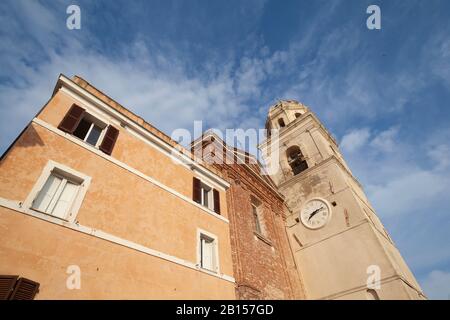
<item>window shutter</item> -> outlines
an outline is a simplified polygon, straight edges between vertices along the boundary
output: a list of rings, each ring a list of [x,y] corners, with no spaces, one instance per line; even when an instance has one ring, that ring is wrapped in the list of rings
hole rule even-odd
[[[10,300],[33,300],[38,291],[39,287],[39,283],[37,283],[28,279],[22,278],[20,278],[17,283],[13,292],[10,298]]]
[[[13,291],[15,285],[18,278],[18,276],[13,276],[1,275],[0,278],[0,300],[8,300],[10,296]]]
[[[72,106],[59,125],[58,128],[63,131],[69,133],[73,133],[77,127],[85,111],[86,110],[76,105],[72,105]]]
[[[112,152],[119,133],[119,130],[110,125],[109,125],[107,129],[106,133],[100,146],[99,149],[109,155],[111,155]]]
[[[201,203],[201,184],[200,180],[194,177],[193,180],[193,201],[198,202],[196,203]]]
[[[218,214],[220,214],[220,196],[218,190],[214,189],[213,190],[214,206],[214,211]]]
[[[214,257],[214,243],[212,240],[202,239],[202,263],[201,267],[209,270],[214,271]]]

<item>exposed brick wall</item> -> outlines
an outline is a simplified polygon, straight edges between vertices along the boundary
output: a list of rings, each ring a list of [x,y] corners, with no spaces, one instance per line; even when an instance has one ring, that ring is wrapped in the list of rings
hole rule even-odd
[[[284,213],[285,208],[282,200],[261,181],[257,178],[243,165],[222,165],[222,170],[232,185],[227,193],[227,203],[229,210],[229,215],[231,231],[231,243],[234,273],[236,281],[236,293],[238,299],[299,299],[304,298],[301,282],[291,253],[285,228]],[[252,197],[260,200],[262,209],[260,217],[261,224],[263,236],[257,236],[251,204]]]

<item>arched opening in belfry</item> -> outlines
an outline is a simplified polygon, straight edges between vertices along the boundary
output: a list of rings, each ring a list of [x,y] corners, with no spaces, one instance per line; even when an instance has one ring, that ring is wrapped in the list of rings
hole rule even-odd
[[[308,167],[306,160],[298,146],[293,146],[289,148],[288,148],[286,152],[288,163],[290,165],[293,175],[296,175],[307,169]]]
[[[295,117],[298,118],[301,116],[301,113],[295,113]]]
[[[280,127],[281,128],[285,127],[285,123],[283,118],[279,118],[278,121],[278,123]]]

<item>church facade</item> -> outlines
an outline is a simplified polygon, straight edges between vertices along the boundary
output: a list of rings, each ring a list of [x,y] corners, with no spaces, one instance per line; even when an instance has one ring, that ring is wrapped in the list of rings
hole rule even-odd
[[[424,299],[422,291],[341,155],[337,143],[309,109],[296,101],[281,101],[269,109],[266,128],[279,130],[278,170],[267,176],[254,156],[227,144],[209,131],[193,142],[190,150],[181,147],[169,137],[79,77],[69,78],[61,75],[48,102],[31,121],[3,155],[0,164],[0,299]],[[259,147],[270,157],[273,137],[269,136]],[[226,155],[241,160],[231,164],[209,160]]]

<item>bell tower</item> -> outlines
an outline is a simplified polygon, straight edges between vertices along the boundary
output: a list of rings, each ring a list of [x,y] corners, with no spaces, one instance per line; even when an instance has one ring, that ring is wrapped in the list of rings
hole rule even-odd
[[[266,123],[266,129],[278,129],[278,135],[269,136],[259,147],[269,162],[278,161],[278,170],[270,174],[284,198],[289,211],[286,221],[286,227],[291,247],[304,283],[307,298],[312,299],[421,299],[425,298],[418,283],[382,224],[368,200],[362,187],[349,168],[339,150],[337,142],[308,107],[296,101],[283,99],[270,108]],[[278,157],[273,159],[269,146],[278,138]]]

